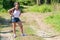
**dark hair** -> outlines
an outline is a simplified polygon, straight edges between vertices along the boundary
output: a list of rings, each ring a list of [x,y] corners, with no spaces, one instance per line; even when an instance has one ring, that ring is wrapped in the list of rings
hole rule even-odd
[[[16,3],[18,3],[19,6],[21,4],[18,2],[15,2],[14,5],[15,7]]]
[[[14,5],[15,7],[16,3],[18,3],[19,7],[18,9],[20,9],[20,3],[18,2],[15,2]]]

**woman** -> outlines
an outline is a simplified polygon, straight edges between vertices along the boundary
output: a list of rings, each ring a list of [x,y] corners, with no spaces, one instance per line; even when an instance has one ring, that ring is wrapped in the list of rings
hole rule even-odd
[[[16,37],[16,23],[18,23],[18,25],[19,25],[23,36],[24,36],[23,31],[23,26],[21,20],[19,18],[21,14],[20,10],[19,9],[19,2],[15,2],[14,5],[14,7],[9,10],[8,11],[12,18],[12,22],[13,28],[14,37]]]

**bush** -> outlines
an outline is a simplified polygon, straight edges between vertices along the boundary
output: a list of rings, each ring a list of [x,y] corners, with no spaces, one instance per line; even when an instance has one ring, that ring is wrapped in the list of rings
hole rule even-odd
[[[2,10],[0,10],[0,12],[4,12],[3,13],[7,12],[7,10],[2,8]]]
[[[29,8],[25,11],[35,12],[39,12],[44,13],[45,12],[49,12],[53,11],[53,7],[50,5],[43,5],[39,6],[35,5],[36,6],[27,7]]]
[[[15,0],[14,1],[12,0],[3,0],[3,8],[8,9],[13,7],[14,5]]]
[[[42,5],[39,7],[39,11],[42,12],[49,12],[53,11],[53,9],[51,5]]]
[[[35,4],[35,1],[34,3],[35,0],[23,0],[25,1],[21,0],[16,0],[21,3],[19,4],[22,5],[26,5],[30,6]]]
[[[7,12],[7,10],[2,7],[4,6],[0,5],[0,13],[3,12]]]

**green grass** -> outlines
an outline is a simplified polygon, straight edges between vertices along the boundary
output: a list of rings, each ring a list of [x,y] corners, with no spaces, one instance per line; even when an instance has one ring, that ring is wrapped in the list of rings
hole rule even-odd
[[[60,12],[55,12],[57,13],[53,13],[51,16],[47,17],[44,21],[48,24],[51,24],[54,29],[58,32],[60,32]]]
[[[53,9],[52,5],[48,5],[44,4],[45,5],[36,6],[38,5],[28,7],[28,8],[23,11],[27,12],[25,11],[30,12],[39,12],[43,13],[48,12],[52,12],[53,10]]]

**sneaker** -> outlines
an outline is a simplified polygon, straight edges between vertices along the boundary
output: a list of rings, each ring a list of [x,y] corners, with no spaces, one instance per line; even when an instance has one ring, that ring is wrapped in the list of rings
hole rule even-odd
[[[21,34],[21,36],[26,36],[26,34]]]

